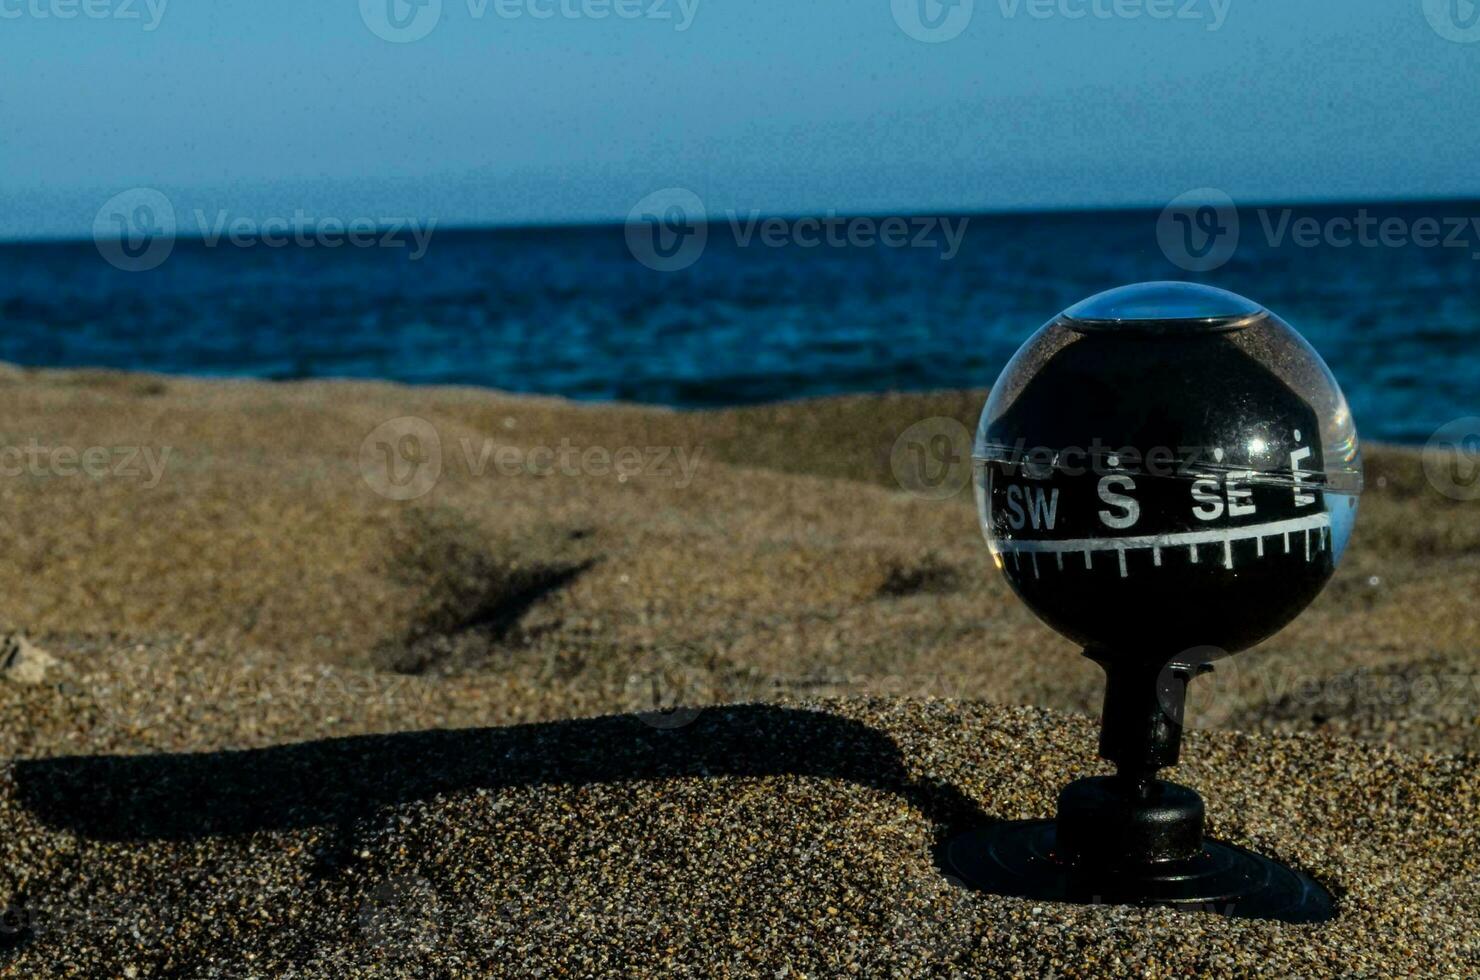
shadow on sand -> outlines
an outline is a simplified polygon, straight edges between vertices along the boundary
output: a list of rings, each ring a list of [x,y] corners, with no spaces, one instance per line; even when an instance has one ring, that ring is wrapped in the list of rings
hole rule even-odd
[[[669,729],[663,717],[627,715],[496,728],[428,731],[340,738],[260,749],[183,754],[51,758],[18,762],[14,769],[21,803],[51,827],[106,841],[178,840],[330,825],[351,831],[386,807],[464,790],[543,784],[582,784],[695,777],[793,775],[846,780],[895,794],[909,801],[936,826],[938,836],[991,821],[953,786],[912,780],[893,738],[860,722],[824,712],[762,705],[704,708],[691,723]]]

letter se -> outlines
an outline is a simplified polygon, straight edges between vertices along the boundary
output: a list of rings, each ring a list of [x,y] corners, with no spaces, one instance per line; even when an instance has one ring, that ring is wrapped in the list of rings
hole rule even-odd
[[[1253,477],[1252,471],[1231,471],[1223,476],[1204,476],[1193,481],[1191,488],[1191,494],[1194,501],[1193,515],[1206,522],[1221,517],[1226,512],[1229,517],[1246,516],[1255,513],[1256,508],[1252,500],[1252,491],[1246,486],[1241,486],[1240,481]]]
[[[1193,514],[1202,521],[1211,521],[1223,516],[1240,517],[1256,513],[1251,490],[1240,482],[1252,476],[1252,471],[1232,471],[1222,476],[1211,475],[1198,478],[1191,484],[1190,491],[1193,502]],[[1107,527],[1117,530],[1127,529],[1135,525],[1141,515],[1140,503],[1125,492],[1135,489],[1135,481],[1130,475],[1112,474],[1101,478],[1098,485],[1098,496],[1108,507],[1097,512],[1101,522]]]

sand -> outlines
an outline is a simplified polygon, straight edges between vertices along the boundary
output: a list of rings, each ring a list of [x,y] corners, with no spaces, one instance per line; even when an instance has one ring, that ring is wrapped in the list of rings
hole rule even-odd
[[[932,850],[949,834],[997,817],[1047,816],[1060,783],[1105,768],[1093,755],[1099,672],[1022,608],[990,565],[956,461],[940,495],[902,492],[890,464],[897,436],[921,420],[961,443],[983,393],[849,398],[713,413],[572,404],[471,390],[354,383],[271,384],[11,369],[0,377],[0,444],[30,455],[0,454],[0,628],[36,650],[0,673],[0,821],[0,902],[10,902],[0,976],[155,976],[814,975],[1167,975],[1476,975],[1476,751],[1480,751],[1480,507],[1436,492],[1415,451],[1372,446],[1359,527],[1337,579],[1295,625],[1195,683],[1185,763],[1170,774],[1205,793],[1214,834],[1299,864],[1339,893],[1341,915],[1330,925],[1300,927],[1149,910],[1035,904],[969,892],[941,877]]]

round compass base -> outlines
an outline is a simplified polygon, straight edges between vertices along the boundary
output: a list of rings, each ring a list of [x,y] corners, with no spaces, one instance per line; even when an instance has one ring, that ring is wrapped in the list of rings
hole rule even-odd
[[[1067,862],[1056,850],[1056,828],[1053,820],[1000,822],[958,836],[947,845],[946,859],[950,872],[971,888],[1010,897],[1081,904],[1160,906],[1246,918],[1311,923],[1329,920],[1335,915],[1335,903],[1329,892],[1307,874],[1234,845],[1207,840],[1192,858],[1117,868]]]

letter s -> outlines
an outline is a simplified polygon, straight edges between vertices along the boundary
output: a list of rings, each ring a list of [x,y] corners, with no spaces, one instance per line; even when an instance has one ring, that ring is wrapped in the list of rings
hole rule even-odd
[[[1140,503],[1133,498],[1114,491],[1135,489],[1135,481],[1128,475],[1106,475],[1101,478],[1098,485],[1099,496],[1102,501],[1123,511],[1099,510],[1099,517],[1106,526],[1115,529],[1125,529],[1134,525],[1140,517]]]
[[[1009,511],[1008,520],[1013,530],[1020,530],[1026,525],[1026,516],[1022,503],[1022,488],[1014,483],[1007,487],[1006,494]]]

